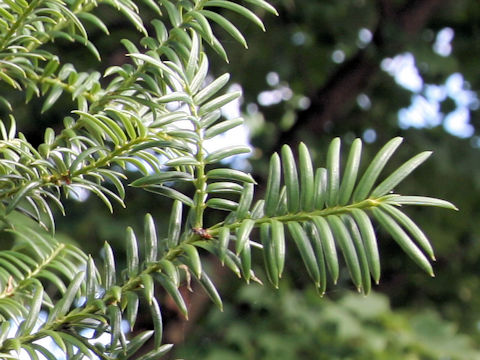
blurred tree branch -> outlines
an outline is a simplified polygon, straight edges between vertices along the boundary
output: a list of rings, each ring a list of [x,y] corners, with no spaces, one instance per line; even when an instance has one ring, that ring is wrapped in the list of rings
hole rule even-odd
[[[298,133],[305,128],[314,133],[323,133],[326,124],[340,120],[343,113],[348,110],[356,96],[371,83],[374,76],[380,69],[380,62],[387,56],[393,55],[399,51],[405,46],[407,38],[411,38],[420,32],[438,8],[447,4],[449,1],[435,0],[412,0],[408,2],[401,8],[396,8],[393,0],[382,0],[378,1],[379,15],[377,26],[373,33],[372,42],[364,48],[359,48],[358,52],[342,64],[338,68],[330,77],[323,86],[310,95],[311,105],[306,109],[298,112],[296,121],[292,127],[280,134],[273,149],[277,152],[284,143],[291,144],[298,141]],[[404,33],[406,37],[399,36],[393,39],[384,35],[391,32],[392,27],[399,29],[396,34]]]

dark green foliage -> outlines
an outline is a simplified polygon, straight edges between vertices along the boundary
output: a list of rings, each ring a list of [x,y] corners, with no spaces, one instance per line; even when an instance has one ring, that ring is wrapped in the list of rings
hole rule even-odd
[[[187,342],[175,353],[178,357],[210,360],[233,359],[238,360],[249,358],[271,360],[309,359],[332,360],[354,359],[363,360],[402,360],[408,358],[416,359],[435,360],[444,357],[461,360],[475,359],[480,355],[474,344],[467,336],[458,333],[454,324],[441,319],[440,315],[433,310],[413,311],[404,309],[393,311],[387,297],[378,293],[373,293],[367,297],[345,291],[340,299],[319,298],[315,290],[311,288],[300,292],[291,287],[284,281],[283,285],[287,285],[274,296],[269,296],[270,289],[253,285],[241,287],[234,298],[226,304],[224,312],[220,313],[213,308],[185,341]]]

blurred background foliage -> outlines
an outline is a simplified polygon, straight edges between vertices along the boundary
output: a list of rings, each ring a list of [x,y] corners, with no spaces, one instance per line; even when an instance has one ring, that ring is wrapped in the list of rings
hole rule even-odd
[[[300,140],[309,145],[320,166],[331,138],[339,136],[347,143],[358,137],[371,144],[364,150],[374,153],[392,136],[402,136],[406,140],[393,161],[392,169],[420,151],[433,150],[435,155],[401,186],[400,192],[410,192],[447,199],[461,210],[456,213],[435,209],[414,209],[416,222],[430,237],[436,250],[435,279],[431,279],[409,261],[387,236],[380,239],[383,272],[381,283],[368,298],[352,294],[353,286],[343,279],[321,299],[308,286],[305,278],[284,279],[278,292],[269,287],[245,286],[216,262],[210,264],[227,299],[225,311],[219,314],[198,292],[190,295],[191,321],[187,323],[172,309],[165,320],[168,338],[186,340],[174,356],[191,359],[473,359],[480,356],[480,283],[480,176],[479,172],[480,126],[478,91],[480,87],[480,3],[476,0],[273,0],[280,16],[264,16],[267,32],[263,33],[239,17],[234,20],[248,40],[249,50],[242,49],[225,35],[230,64],[213,55],[211,69],[218,75],[226,71],[231,72],[234,85],[242,88],[244,95],[238,109],[246,119],[253,155],[247,160],[233,165],[249,167],[261,186],[266,176],[268,156],[285,142],[295,147]],[[126,223],[140,230],[144,212],[150,212],[167,233],[168,201],[150,197],[146,192],[127,192],[128,210],[116,208],[114,216],[97,200],[70,203],[67,216],[58,222],[58,232],[67,231],[91,253],[98,254],[104,240],[121,249]],[[89,38],[108,55],[100,65],[94,57],[79,56],[81,50],[67,42],[57,41],[58,53],[79,70],[99,69],[127,61],[118,40],[125,38],[138,42],[138,36],[127,21],[106,7],[99,7],[111,33],[110,38],[92,27]],[[40,114],[42,100],[33,100],[26,105],[18,92],[0,88],[11,100],[19,127],[33,143],[42,141],[45,126],[59,128],[73,103],[65,95],[49,111]],[[291,259],[288,265],[293,270],[300,265]],[[148,24],[148,10],[143,9],[143,16]],[[169,302],[166,298],[163,305],[169,310]]]
[[[388,298],[384,294],[374,293],[366,297],[346,292],[331,299],[321,299],[313,288],[305,291],[281,290],[272,297],[271,290],[255,285],[241,287],[232,302],[229,302],[223,313],[211,311],[197,333],[188,337],[186,345],[178,351],[178,355],[193,359],[216,360],[227,359],[231,360],[262,359],[268,360],[281,359],[317,359],[321,360],[362,359],[408,360],[421,359],[473,359],[478,357],[478,353],[472,347],[471,339],[464,335],[458,335],[456,326],[442,319],[438,313],[431,309],[420,312],[406,310],[392,311]]]

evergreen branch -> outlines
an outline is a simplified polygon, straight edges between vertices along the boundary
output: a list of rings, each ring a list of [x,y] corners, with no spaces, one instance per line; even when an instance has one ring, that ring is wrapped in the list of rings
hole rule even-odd
[[[335,247],[339,248],[343,254],[352,279],[358,289],[368,293],[370,289],[370,272],[377,284],[380,277],[380,266],[377,245],[370,218],[374,217],[412,259],[433,277],[433,270],[422,250],[434,261],[433,250],[427,238],[415,223],[396,207],[403,205],[422,205],[443,207],[456,210],[454,205],[445,201],[431,198],[403,196],[391,193],[396,186],[429,157],[430,152],[424,152],[409,160],[376,186],[376,182],[386,164],[401,142],[402,138],[395,138],[385,145],[374,158],[361,177],[357,178],[361,154],[361,143],[359,139],[353,141],[342,179],[340,168],[340,140],[332,140],[327,156],[327,169],[317,168],[314,180],[312,163],[307,149],[302,143],[299,148],[299,166],[295,163],[291,150],[285,146],[282,150],[283,167],[278,155],[274,154],[271,159],[265,199],[260,201],[249,211],[243,203],[248,199],[247,204],[250,209],[251,195],[246,183],[238,204],[232,203],[231,208],[227,208],[227,200],[206,201],[215,208],[232,211],[226,220],[206,230],[210,238],[218,237],[217,250],[213,250],[223,261],[228,247],[230,233],[235,234],[235,248],[243,268],[243,276],[248,279],[250,268],[250,248],[253,244],[249,238],[253,228],[260,228],[267,273],[273,285],[277,286],[283,270],[285,238],[283,227],[287,227],[298,248],[309,274],[322,294],[326,287],[325,263],[328,267],[334,283],[338,277],[338,261]],[[235,172],[226,170],[223,177],[230,181],[239,179]],[[281,186],[282,167],[285,186]]]
[[[397,137],[384,146],[361,174],[360,165],[362,144],[358,139],[353,142],[345,166],[341,167],[341,141],[335,138],[329,146],[325,168],[315,169],[307,147],[300,144],[297,161],[288,145],[272,156],[265,198],[254,203],[255,180],[248,173],[219,166],[227,157],[250,152],[246,146],[226,146],[208,153],[206,142],[243,123],[241,119],[222,120],[221,108],[239,97],[239,92],[222,93],[230,78],[227,73],[208,83],[209,63],[203,48],[205,43],[228,62],[226,51],[212,29],[220,28],[245,47],[247,42],[240,30],[222,14],[212,10],[220,8],[237,13],[264,29],[262,22],[247,6],[228,0],[143,1],[161,17],[152,22],[156,37],[148,36],[136,3],[131,0],[76,1],[36,0],[31,2],[7,0],[0,8],[0,80],[26,92],[26,98],[45,96],[42,111],[47,111],[63,93],[70,93],[79,108],[65,118],[63,130],[57,135],[53,129],[46,129],[43,143],[36,149],[19,133],[12,116],[9,130],[0,121],[0,194],[2,218],[7,230],[15,234],[17,245],[11,250],[0,252],[0,317],[0,353],[3,358],[17,358],[23,349],[33,360],[42,354],[49,359],[55,358],[51,351],[38,343],[40,339],[51,338],[68,359],[94,358],[109,359],[131,359],[151,337],[154,348],[140,360],[158,359],[171,349],[172,344],[163,344],[163,319],[155,290],[159,288],[170,297],[184,316],[188,318],[188,306],[180,289],[183,278],[189,288],[192,277],[199,283],[214,303],[221,309],[222,300],[213,282],[205,271],[200,249],[209,251],[241,278],[261,282],[252,269],[252,252],[262,251],[268,280],[277,288],[285,269],[287,240],[293,241],[309,275],[321,295],[326,291],[327,273],[335,283],[341,270],[338,252],[342,253],[352,281],[359,291],[370,292],[372,279],[378,283],[380,276],[380,256],[372,221],[376,221],[424,271],[432,275],[433,249],[425,234],[400,208],[403,204],[455,208],[450,202],[421,196],[403,196],[391,193],[401,181],[430,156],[429,151],[419,154],[379,181],[384,168],[402,141]],[[145,216],[143,238],[139,242],[133,229],[127,227],[125,270],[118,267],[118,257],[109,244],[104,243],[102,268],[76,246],[60,244],[35,227],[19,227],[11,213],[23,213],[53,232],[54,218],[50,203],[62,210],[61,191],[68,193],[82,188],[94,193],[112,210],[111,198],[123,204],[125,173],[111,168],[114,164],[123,169],[131,163],[143,174],[129,185],[173,198],[167,238],[158,240],[154,218]],[[82,73],[69,64],[61,65],[59,58],[41,47],[57,38],[80,42],[99,57],[98,51],[88,38],[82,21],[89,21],[108,34],[107,26],[91,12],[101,2],[117,9],[145,36],[140,43],[146,50],[141,52],[130,40],[122,40],[132,64],[108,68],[103,77],[113,76],[105,88],[99,85],[100,72]],[[137,325],[137,315],[144,307],[150,311],[153,329],[128,339],[121,322],[126,319],[131,330]],[[212,209],[226,211],[226,216],[219,223],[206,226],[206,215]],[[175,188],[177,183],[189,183],[194,192],[193,199]],[[275,14],[273,7],[263,0],[246,0],[252,4]],[[60,296],[48,293],[42,284],[53,284]],[[10,336],[11,322],[18,324],[14,338]],[[101,344],[95,341],[105,333],[109,340]],[[107,180],[115,186],[114,192],[103,185]],[[41,310],[48,314],[47,320],[39,321]],[[184,218],[184,205],[190,209]],[[87,329],[93,330],[93,335],[85,335]],[[254,236],[259,228],[258,242]]]

